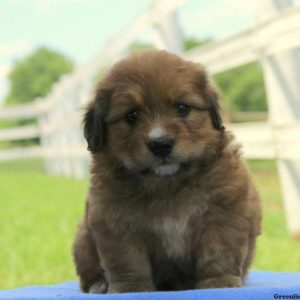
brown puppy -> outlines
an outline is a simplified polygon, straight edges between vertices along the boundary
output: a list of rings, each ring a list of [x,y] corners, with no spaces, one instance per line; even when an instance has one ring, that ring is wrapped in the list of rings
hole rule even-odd
[[[229,287],[241,287],[253,257],[256,237],[260,232],[261,215],[259,198],[240,155],[239,147],[234,141],[234,137],[223,128],[219,110],[218,95],[210,83],[203,67],[166,52],[153,50],[132,55],[116,64],[99,84],[94,101],[88,107],[84,120],[84,132],[92,155],[91,182],[86,204],[85,217],[79,228],[74,247],[74,259],[83,292],[110,293]]]

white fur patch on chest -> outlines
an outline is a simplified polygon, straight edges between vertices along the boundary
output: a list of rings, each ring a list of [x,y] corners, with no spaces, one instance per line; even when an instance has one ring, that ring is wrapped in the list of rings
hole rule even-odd
[[[166,252],[167,252],[168,256],[175,257],[179,257],[184,255],[186,251],[187,226],[189,218],[185,216],[185,218],[178,220],[166,219],[163,223],[162,230],[163,228],[163,237],[162,235],[163,240],[163,244]]]
[[[158,235],[159,235],[163,245],[164,249],[169,257],[179,257],[184,256],[186,252],[186,248],[188,232],[188,225],[190,218],[191,214],[186,214],[182,216],[177,218],[166,217],[156,224],[156,230]]]
[[[165,252],[170,258],[178,258],[183,257],[187,255],[190,247],[190,243],[192,238],[191,234],[195,231],[191,226],[191,221],[196,217],[198,221],[202,216],[208,209],[207,201],[209,197],[208,195],[204,194],[201,195],[201,202],[199,199],[199,195],[195,195],[195,205],[191,205],[180,208],[178,207],[177,213],[169,214],[161,214],[155,221],[152,230],[154,229],[155,233],[161,241]],[[200,224],[199,221],[195,223]]]

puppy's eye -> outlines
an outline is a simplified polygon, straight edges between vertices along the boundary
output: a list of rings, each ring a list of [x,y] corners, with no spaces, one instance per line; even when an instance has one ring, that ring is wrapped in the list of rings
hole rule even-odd
[[[138,121],[139,116],[139,112],[136,110],[132,110],[134,111],[131,111],[125,115],[125,120],[128,124],[132,124],[136,123],[137,119]]]
[[[177,103],[176,105],[176,109],[179,116],[181,117],[185,117],[190,113],[191,109],[191,107],[183,103]]]

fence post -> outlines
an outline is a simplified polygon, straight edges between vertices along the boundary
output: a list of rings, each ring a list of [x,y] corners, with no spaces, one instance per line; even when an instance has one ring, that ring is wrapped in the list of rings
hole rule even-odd
[[[283,125],[287,125],[300,120],[300,53],[299,49],[293,49],[278,54],[262,58],[262,65],[264,73],[265,84],[268,98],[269,110],[269,120],[273,128],[275,141],[276,143],[276,129]],[[299,159],[285,159],[278,157],[277,160],[282,189],[284,206],[286,212],[287,224],[290,234],[295,237],[300,237],[300,163]],[[258,21],[261,22],[275,15],[282,10],[286,9],[293,4],[293,0],[257,0],[258,6]]]
[[[155,33],[155,43],[156,47],[160,49],[164,49],[178,54],[182,54],[184,50],[183,40],[181,28],[180,28],[179,24],[176,10],[166,16],[154,25]],[[152,5],[154,7],[159,4],[160,0],[153,0]]]
[[[85,148],[85,142],[83,137],[82,118],[86,104],[89,100],[89,95],[92,89],[92,82],[91,78],[83,80],[77,76],[77,87],[76,92],[73,96],[73,107],[74,113],[78,114],[78,123],[74,124],[71,129],[72,133],[72,145],[78,149]],[[72,167],[73,177],[78,178],[85,178],[89,175],[88,169],[89,171],[88,164],[88,153],[86,150],[86,156],[82,157],[81,155],[76,155],[72,160]]]

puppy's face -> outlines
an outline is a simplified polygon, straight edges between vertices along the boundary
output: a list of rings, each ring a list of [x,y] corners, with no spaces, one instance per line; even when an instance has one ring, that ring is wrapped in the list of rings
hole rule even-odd
[[[150,51],[132,56],[114,66],[106,78],[100,83],[95,101],[90,106],[85,117],[85,135],[88,141],[91,152],[104,151],[129,171],[140,175],[165,176],[174,176],[180,172],[184,172],[195,160],[203,159],[203,156],[213,152],[217,138],[222,130],[222,126],[217,103],[217,94],[209,84],[204,70],[200,66],[185,61],[174,55],[160,51]]]

